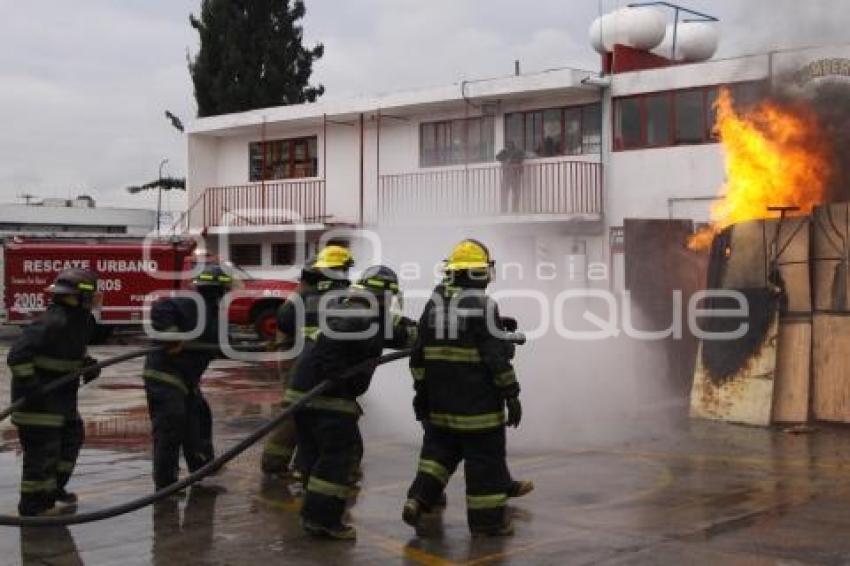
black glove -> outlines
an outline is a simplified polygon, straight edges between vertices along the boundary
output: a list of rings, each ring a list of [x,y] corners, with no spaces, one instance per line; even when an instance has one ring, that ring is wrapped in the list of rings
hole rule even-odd
[[[422,393],[417,392],[414,396],[413,401],[413,408],[416,420],[422,422],[428,417],[429,411],[427,397]]]
[[[511,397],[506,399],[507,417],[507,426],[518,427],[521,421],[522,415],[522,408],[518,397]]]
[[[501,325],[503,330],[507,332],[511,332],[512,333],[517,331],[518,327],[518,323],[516,319],[511,317],[501,317]]]
[[[101,370],[100,368],[96,368],[88,371],[83,372],[81,375],[83,383],[87,384],[96,379],[100,376]],[[83,360],[83,368],[97,364],[98,360],[90,356],[86,356]]]

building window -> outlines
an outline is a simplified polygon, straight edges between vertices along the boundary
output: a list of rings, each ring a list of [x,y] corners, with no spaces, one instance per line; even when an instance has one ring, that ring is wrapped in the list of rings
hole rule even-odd
[[[707,140],[705,122],[707,114],[704,110],[706,102],[705,97],[706,93],[702,90],[690,90],[675,93],[673,102],[675,111],[675,121],[674,144],[687,144],[700,143]]]
[[[637,98],[628,98],[619,100],[616,105],[615,138],[619,148],[626,149],[643,146],[642,137],[641,100]]]
[[[273,243],[271,248],[272,256],[272,265],[277,265],[286,266],[295,264],[297,247],[295,243]]]
[[[563,138],[556,146],[562,149],[562,153],[568,155],[574,155],[582,153],[582,145],[583,141],[582,130],[582,110],[574,108],[563,110]],[[547,139],[550,139],[548,132],[547,133]],[[558,139],[561,140],[559,135]]]
[[[494,157],[494,121],[492,117],[477,117],[466,119],[460,119],[437,122],[422,123],[420,127],[420,163],[421,167],[451,165],[492,161]]]
[[[512,145],[516,148],[524,148],[524,113],[513,113],[505,115],[505,146]]]
[[[601,123],[602,119],[601,112],[601,106],[597,103],[582,107],[582,123],[581,127],[582,143],[582,153],[599,153],[601,150]]]
[[[230,261],[238,266],[260,266],[262,263],[262,249],[261,244],[231,244],[230,249]]]
[[[715,106],[720,87],[713,86],[684,90],[671,91],[619,98],[614,101],[614,149],[619,150],[705,143],[718,141],[714,129],[716,118]],[[746,110],[762,98],[764,85],[759,82],[747,82],[730,85],[736,108]]]
[[[718,140],[718,136],[714,129],[716,121],[716,108],[715,108],[719,94],[719,88],[715,87],[706,90],[705,115],[705,140],[716,141]]]
[[[599,140],[600,108],[598,103],[584,106],[558,108],[512,113],[505,115],[505,144],[507,148],[510,144],[525,152],[527,157],[549,157],[565,155],[576,155],[600,151]]]
[[[671,103],[670,96],[664,94],[646,97],[644,101],[646,121],[646,144],[649,146],[657,146],[670,145],[671,127]]]
[[[262,142],[253,142],[249,144],[250,166],[250,181],[274,180],[311,177],[316,177],[318,169],[317,146],[317,136],[274,140]]]

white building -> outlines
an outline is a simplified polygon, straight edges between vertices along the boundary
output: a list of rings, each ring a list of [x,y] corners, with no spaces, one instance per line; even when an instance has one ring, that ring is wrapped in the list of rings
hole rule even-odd
[[[118,237],[127,236],[145,236],[155,229],[156,219],[155,211],[144,209],[97,207],[91,197],[84,196],[73,199],[62,199],[52,198],[34,203],[22,204],[0,204],[0,237],[22,236],[33,237],[60,237],[64,238],[102,236]]]
[[[712,134],[712,103],[720,87],[730,85],[738,103],[747,104],[770,81],[803,82],[850,76],[850,46],[819,48],[675,65],[654,55],[619,46],[605,73],[568,69],[466,82],[445,87],[379,96],[266,109],[201,119],[190,125],[188,141],[189,228],[207,235],[211,250],[221,247],[215,235],[228,230],[227,248],[216,251],[244,265],[261,267],[287,263],[292,256],[292,218],[276,209],[295,209],[316,235],[335,225],[362,226],[412,233],[434,245],[459,233],[484,236],[495,248],[514,246],[524,258],[612,265],[618,287],[622,276],[621,228],[627,218],[673,218],[707,222],[711,202],[716,198],[725,178],[721,148]],[[505,168],[496,156],[511,143],[525,152],[521,165]],[[519,199],[501,194],[506,186],[519,189]]]

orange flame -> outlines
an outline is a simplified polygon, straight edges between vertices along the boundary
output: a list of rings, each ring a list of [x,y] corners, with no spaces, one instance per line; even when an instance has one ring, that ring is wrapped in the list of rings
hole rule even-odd
[[[715,129],[721,141],[725,159],[726,181],[722,191],[724,197],[712,207],[710,227],[694,235],[689,243],[690,249],[706,249],[719,231],[735,223],[776,216],[777,212],[768,209],[779,207],[795,207],[788,215],[809,215],[815,206],[823,202],[831,169],[830,148],[815,113],[802,103],[782,104],[771,101],[763,101],[744,114],[734,109],[734,101],[728,89],[723,88],[716,103],[717,118]]]

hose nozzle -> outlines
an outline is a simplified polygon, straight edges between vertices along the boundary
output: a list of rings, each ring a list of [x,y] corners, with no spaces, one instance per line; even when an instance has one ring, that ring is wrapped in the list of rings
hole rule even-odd
[[[526,336],[523,332],[519,331],[514,332],[506,333],[503,339],[508,342],[517,345],[524,345],[526,342]]]

